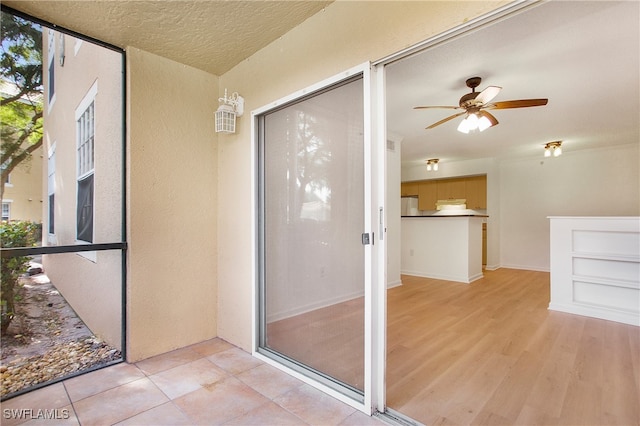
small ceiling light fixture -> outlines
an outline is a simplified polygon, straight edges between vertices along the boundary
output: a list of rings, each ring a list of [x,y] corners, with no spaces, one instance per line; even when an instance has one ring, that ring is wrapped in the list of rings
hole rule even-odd
[[[220,105],[215,114],[215,122],[216,132],[231,133],[235,133],[236,121],[236,117],[242,116],[244,111],[244,100],[237,92],[233,92],[229,97],[227,94],[227,89],[225,89],[225,93],[223,98],[219,98]]]
[[[437,171],[438,169],[438,167],[439,159],[430,159],[426,161],[427,165],[427,171]]]
[[[560,156],[562,154],[562,150],[561,147],[562,141],[555,141],[545,144],[545,146],[544,156],[549,157],[553,154],[554,157]]]
[[[467,134],[471,131],[479,130],[481,132],[499,123],[497,121],[490,114],[486,114],[482,111],[478,109],[478,111],[470,111],[467,115],[458,126],[457,130],[463,133]]]

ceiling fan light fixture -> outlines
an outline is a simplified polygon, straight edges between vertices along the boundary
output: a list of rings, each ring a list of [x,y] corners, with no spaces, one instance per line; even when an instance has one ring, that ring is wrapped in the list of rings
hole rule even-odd
[[[466,119],[470,130],[475,130],[478,128],[478,124],[479,120],[477,114],[475,113],[469,113]]]
[[[466,114],[465,118],[461,121],[457,129],[462,133],[468,134],[471,131],[479,130],[483,131],[490,127],[496,126],[499,122],[488,110],[533,107],[546,105],[549,100],[545,98],[533,99],[526,99],[492,102],[493,98],[495,98],[502,88],[498,86],[489,86],[480,92],[476,92],[476,87],[478,87],[481,81],[481,77],[473,77],[466,80],[466,84],[472,91],[462,96],[459,101],[458,106],[417,106],[413,109],[423,109],[440,108],[457,110],[462,109],[462,112],[457,112],[427,127],[427,130],[432,129],[440,125],[458,117]]]
[[[471,131],[480,130],[478,131],[483,131],[490,127],[494,125],[489,118],[483,115],[479,117],[477,113],[469,113],[461,122],[458,127],[457,130],[463,133],[467,134]]]
[[[464,118],[460,123],[457,129],[458,131],[463,133],[468,134],[470,130],[469,125],[467,118]]]
[[[492,126],[493,124],[486,116],[482,116],[478,121],[478,129],[481,131],[483,131]]]
[[[462,121],[459,126],[457,130],[463,133],[467,134],[471,131],[478,130],[478,116],[474,113],[468,113],[466,117]]]
[[[561,144],[562,146],[562,141],[554,141],[552,142],[548,142],[545,146],[544,156],[549,158],[552,154],[555,158],[556,157],[560,156],[562,153]]]

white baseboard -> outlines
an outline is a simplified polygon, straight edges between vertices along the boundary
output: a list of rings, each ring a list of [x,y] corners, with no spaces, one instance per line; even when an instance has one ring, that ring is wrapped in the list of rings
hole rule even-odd
[[[395,287],[402,286],[403,285],[402,280],[398,280],[396,281],[387,283],[387,289],[390,289]]]
[[[323,308],[355,299],[364,296],[364,292],[358,292],[356,293],[348,294],[329,299],[327,299],[291,309],[269,315],[267,319],[269,323],[285,319]],[[400,280],[387,283],[387,289],[402,286],[402,281]]]
[[[596,318],[627,324],[635,326],[640,326],[640,316],[636,313],[630,313],[612,309],[591,307],[584,306],[577,304],[570,304],[572,305],[554,303],[550,303],[548,309],[572,314]]]
[[[320,300],[315,302],[272,314],[267,317],[267,323],[283,320],[289,318],[334,305],[362,297],[364,297],[364,292],[360,290],[360,292],[342,295],[329,299]]]
[[[511,269],[526,270],[542,272],[550,272],[550,268],[548,267],[544,268],[526,265],[503,264],[502,264],[501,265],[495,268],[495,269],[502,268]],[[486,268],[489,269],[489,267]]]
[[[451,275],[429,274],[425,274],[424,272],[414,271],[406,271],[402,270],[400,274],[428,278],[441,280],[458,282],[468,284],[482,277],[482,273],[478,278],[476,274],[475,276],[470,277],[462,275]]]

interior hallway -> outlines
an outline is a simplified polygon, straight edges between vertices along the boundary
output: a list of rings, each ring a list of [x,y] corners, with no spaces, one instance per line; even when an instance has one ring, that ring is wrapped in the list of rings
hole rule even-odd
[[[261,361],[221,339],[215,339],[154,357],[135,364],[123,363],[60,382],[2,402],[2,425],[7,426],[25,423],[38,414],[38,410],[48,410],[49,415],[58,417],[54,424],[69,425],[277,425],[382,425],[381,421],[368,416]],[[11,410],[21,410],[23,419],[7,418]]]

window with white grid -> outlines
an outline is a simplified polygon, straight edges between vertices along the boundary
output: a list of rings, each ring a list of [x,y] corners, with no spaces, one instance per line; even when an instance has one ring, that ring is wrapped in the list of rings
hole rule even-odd
[[[1,220],[6,221],[10,220],[10,211],[11,211],[10,207],[10,203],[4,203],[3,201],[2,206]]]
[[[49,88],[48,93],[49,109],[52,106],[55,100],[55,41],[56,31],[49,29],[48,32],[48,85]]]
[[[48,234],[55,235],[55,168],[56,164],[55,155],[55,149],[56,145],[53,144],[49,151],[48,158],[48,165],[47,169],[48,173],[48,181],[47,185],[48,189]]]
[[[78,120],[77,125],[78,145],[77,149],[78,169],[78,179],[88,174],[93,172],[94,166],[94,141],[95,129],[94,102],[91,103]]]
[[[78,241],[93,243],[94,219],[94,191],[95,147],[95,100],[97,93],[97,81],[96,81],[76,110],[76,127],[77,149],[76,157],[77,165],[77,183],[76,190],[77,194],[76,217],[76,237]]]

